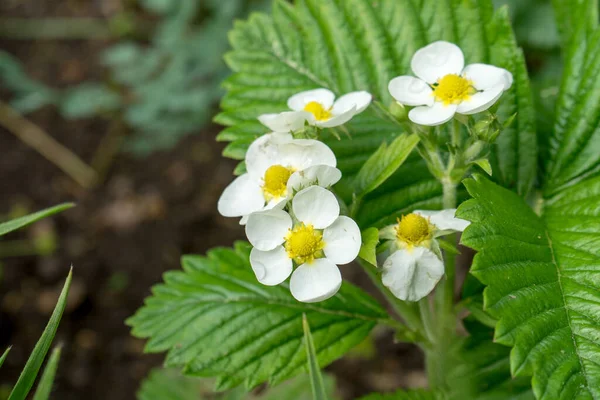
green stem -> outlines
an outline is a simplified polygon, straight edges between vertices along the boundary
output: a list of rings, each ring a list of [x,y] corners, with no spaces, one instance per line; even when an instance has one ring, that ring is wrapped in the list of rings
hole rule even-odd
[[[407,327],[414,332],[424,334],[425,330],[419,312],[415,303],[404,302],[395,297],[383,284],[374,267],[359,259],[358,258],[359,263],[365,272],[369,277],[373,283],[381,292],[397,314],[405,321]]]

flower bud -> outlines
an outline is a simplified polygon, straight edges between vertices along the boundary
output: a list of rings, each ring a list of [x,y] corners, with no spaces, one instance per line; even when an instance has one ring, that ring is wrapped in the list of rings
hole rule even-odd
[[[408,121],[408,110],[401,104],[395,101],[393,102],[392,102],[389,108],[389,112],[400,122],[403,122]]]

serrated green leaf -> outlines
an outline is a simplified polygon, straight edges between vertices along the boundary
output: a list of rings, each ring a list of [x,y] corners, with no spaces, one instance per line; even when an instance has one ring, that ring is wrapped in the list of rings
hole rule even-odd
[[[61,354],[61,348],[57,346],[53,351],[49,360],[45,368],[33,398],[33,400],[48,400],[50,396],[54,382]]]
[[[492,183],[481,176],[465,180],[465,185],[473,198],[460,206],[457,216],[472,222],[462,235],[462,243],[478,251],[471,272],[487,286],[484,294],[485,310],[497,319],[495,342],[513,347],[510,360],[512,373],[517,376],[533,376],[532,385],[538,399],[592,399],[600,396],[600,314],[599,310],[600,256],[600,210],[597,205],[600,194],[600,177],[592,178],[572,186],[547,201],[542,216],[536,215],[523,200],[511,192]]]
[[[308,321],[304,313],[302,317],[302,322],[304,334],[304,345],[307,357],[307,362],[312,392],[313,396],[313,400],[327,400],[328,398],[325,387],[323,377],[322,377],[316,352]]]
[[[359,257],[366,261],[370,264],[376,267],[377,266],[376,253],[376,249],[379,242],[379,230],[376,228],[369,228],[361,232],[362,242],[359,254]]]
[[[67,298],[72,278],[72,269],[68,275],[54,310],[46,327],[31,354],[17,382],[12,390],[8,400],[24,400],[27,396],[33,385],[42,364],[50,347],[55,335],[66,305]]]
[[[4,235],[8,233],[28,225],[37,221],[44,218],[63,211],[70,208],[74,207],[76,205],[73,203],[66,203],[59,205],[39,211],[35,213],[22,217],[11,220],[0,224],[0,236]]]
[[[168,351],[166,365],[171,366],[185,366],[186,374],[204,376],[216,376],[219,391],[234,387],[244,382],[250,389],[265,381],[276,384],[302,372],[306,365],[306,355],[302,348],[303,332],[301,319],[304,312],[310,320],[320,366],[324,366],[338,358],[364,339],[376,324],[390,322],[385,310],[369,296],[354,286],[344,283],[337,295],[327,301],[313,304],[298,303],[290,294],[288,284],[270,287],[258,283],[249,263],[250,245],[238,242],[234,249],[214,249],[206,256],[185,256],[182,261],[184,271],[172,271],[165,274],[165,283],[153,287],[153,295],[147,299],[143,308],[127,321],[135,337],[148,338],[146,352]]]
[[[576,30],[582,28],[592,30],[598,26],[599,17],[598,13],[599,7],[597,0],[552,0],[552,4],[556,21],[561,38],[563,48],[568,48],[576,33]]]
[[[410,390],[408,391],[402,390],[392,393],[374,393],[360,398],[360,400],[445,400],[446,398],[442,393],[438,393],[426,390],[421,390],[418,389],[414,390]]]
[[[0,367],[2,366],[8,355],[11,349],[11,347],[8,347],[2,355],[1,357],[0,355]]]
[[[353,181],[354,195],[361,198],[374,190],[387,180],[405,161],[419,141],[419,137],[415,134],[409,135],[404,134],[395,138],[389,146],[384,142],[369,158],[363,165]]]
[[[600,71],[600,29],[590,33],[581,27],[565,58],[565,64],[559,97],[557,101],[554,124],[554,129],[549,140],[548,156],[546,162],[544,185],[545,196],[548,197],[556,193],[562,188],[590,176],[597,174],[600,170],[600,130],[595,122],[600,118],[600,82],[597,78]]]
[[[462,322],[470,335],[460,346],[458,362],[449,373],[450,393],[449,400],[533,400],[534,398],[528,377],[513,378],[510,373],[509,348],[499,344],[493,343],[493,328],[485,326],[476,321],[471,316]]]
[[[536,173],[536,143],[533,106],[523,57],[515,42],[506,11],[494,12],[490,0],[407,0],[385,1],[343,0],[299,0],[293,5],[283,1],[275,1],[273,15],[253,14],[248,21],[238,21],[229,37],[234,51],[227,54],[226,61],[234,73],[225,83],[227,93],[221,103],[222,111],[214,120],[227,126],[227,139],[235,144],[228,152],[239,160],[243,155],[238,141],[247,141],[250,137],[234,127],[242,126],[261,129],[257,117],[263,113],[284,111],[288,97],[298,92],[319,87],[327,87],[339,95],[355,90],[367,90],[386,107],[392,100],[387,89],[388,82],[397,75],[410,74],[410,59],[417,49],[433,41],[442,39],[456,42],[464,51],[467,63],[478,62],[490,63],[510,70],[516,79],[513,88],[504,95],[499,114],[503,121],[518,111],[516,122],[502,134],[492,152],[495,179],[525,195],[533,184]],[[441,188],[418,157],[409,157],[402,167],[377,189],[367,195],[355,215],[360,227],[381,226],[392,222],[403,213],[419,208],[437,208],[441,206]],[[335,188],[348,204],[352,199],[354,178],[363,165],[384,141],[391,142],[399,133],[399,126],[377,113],[373,106],[346,124],[352,139],[337,140],[333,135],[325,135],[324,141],[333,149],[344,177]]]

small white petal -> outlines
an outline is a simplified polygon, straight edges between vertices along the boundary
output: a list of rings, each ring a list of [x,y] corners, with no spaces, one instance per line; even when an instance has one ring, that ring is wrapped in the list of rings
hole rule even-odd
[[[496,103],[503,93],[504,91],[504,87],[502,83],[493,87],[474,94],[469,99],[462,102],[458,105],[457,112],[464,115],[469,115],[481,112],[486,110]]]
[[[464,57],[460,48],[452,43],[441,41],[437,41],[426,46],[417,51],[414,55],[411,62],[411,67],[416,76],[428,83],[433,84],[439,79],[449,74],[460,74],[464,66]]]
[[[444,266],[442,261],[429,249],[422,247],[417,247],[411,250],[406,249],[398,250],[391,255],[384,263],[382,267],[382,282],[397,298],[407,301],[417,301],[426,296],[431,292],[444,274]]]
[[[351,262],[357,257],[361,246],[361,233],[359,228],[355,221],[348,217],[344,216],[340,216],[335,220],[333,224],[326,228],[323,233],[323,239],[325,246],[323,250],[326,257],[336,264],[341,265]]]
[[[422,106],[412,109],[409,113],[409,119],[416,124],[430,126],[435,126],[443,124],[451,120],[456,112],[458,106],[453,104],[449,105],[445,105],[440,102],[436,102],[431,106]]]
[[[280,284],[288,278],[292,272],[293,268],[293,262],[288,256],[283,246],[279,246],[270,251],[261,251],[255,248],[252,249],[250,255],[250,263],[258,281],[263,284],[268,286],[272,286]]]
[[[249,215],[245,215],[244,217],[243,215],[239,222],[240,223],[238,224],[243,226],[247,224],[247,222]]]
[[[250,243],[259,250],[266,251],[272,250],[284,243],[286,234],[292,227],[292,218],[284,211],[276,208],[270,210],[253,213],[249,217],[245,229],[246,234]]]
[[[297,171],[302,170],[315,165],[327,165],[335,167],[337,162],[335,155],[329,147],[321,141],[309,139],[297,139],[278,147],[278,163],[287,167],[292,168]]]
[[[353,118],[356,113],[356,109],[354,105],[351,108],[339,114],[335,115],[335,114],[329,119],[323,121],[319,121],[315,120],[312,124],[323,128],[330,128],[342,125],[349,121]]]
[[[311,113],[304,111],[291,111],[275,114],[264,114],[259,116],[258,119],[261,123],[270,129],[275,132],[287,132],[300,130],[304,127],[305,121],[313,119]]]
[[[301,265],[294,271],[290,280],[290,289],[292,296],[299,301],[309,303],[323,301],[335,295],[341,286],[342,282],[341,274],[338,267],[331,261],[325,258],[315,260],[311,263],[306,263]]]
[[[289,108],[295,111],[303,111],[306,105],[311,102],[314,101],[320,104],[327,109],[333,106],[334,101],[335,97],[334,93],[329,90],[324,88],[309,90],[294,95],[288,99],[287,104]]]
[[[365,91],[358,91],[354,92],[348,93],[335,100],[333,106],[332,113],[335,115],[341,114],[355,107],[355,114],[361,113],[363,111],[370,105],[372,99],[372,95]]]
[[[486,64],[475,63],[477,64],[471,64],[465,67],[463,74],[466,78],[472,81],[474,86],[478,90],[483,90],[502,84],[504,90],[508,90],[512,85],[513,81],[513,77],[512,73],[505,69]]]
[[[218,201],[218,210],[221,215],[228,217],[240,217],[260,210],[263,208],[265,201],[260,184],[248,174],[243,174],[237,178],[227,186]]]
[[[429,106],[433,105],[434,101],[433,91],[427,83],[421,79],[410,76],[400,76],[391,80],[388,86],[388,90],[395,100],[404,105],[415,106],[425,105]]]
[[[315,185],[327,188],[335,184],[340,180],[342,175],[340,170],[334,167],[323,165],[315,165],[299,171],[294,172],[290,177],[287,184],[288,192],[288,196],[292,195],[295,190],[297,192],[307,187]]]
[[[440,231],[447,231],[446,234],[456,231],[462,232],[471,222],[455,217],[456,209],[446,209],[437,211],[433,210],[415,210],[413,213],[429,218],[430,223],[436,226]]]
[[[318,229],[323,229],[328,227],[338,218],[340,210],[338,201],[333,193],[328,190],[318,186],[312,186],[299,192],[292,200],[292,207],[294,214],[299,221],[307,225],[309,224]]]
[[[281,157],[279,148],[282,144],[293,141],[292,135],[288,133],[271,133],[262,136],[255,140],[249,147],[245,157],[246,168],[248,172],[254,179],[259,180],[263,178],[266,170],[271,166],[279,163]]]

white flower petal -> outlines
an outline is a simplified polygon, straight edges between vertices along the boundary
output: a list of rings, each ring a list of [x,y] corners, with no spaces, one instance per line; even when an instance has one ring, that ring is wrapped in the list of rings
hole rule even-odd
[[[462,232],[471,222],[455,217],[456,209],[446,209],[437,211],[433,210],[415,210],[413,213],[429,218],[430,223],[436,226],[440,230],[449,233],[456,231]]]
[[[307,187],[315,185],[327,188],[335,184],[340,180],[342,175],[340,169],[326,165],[315,165],[299,171],[294,172],[290,177],[287,184],[288,192],[288,196],[292,195],[295,190],[297,192]]]
[[[427,83],[421,79],[410,76],[400,76],[391,80],[388,86],[388,90],[395,100],[404,105],[415,106],[425,105],[429,106],[433,105],[434,101],[433,91]]]
[[[249,147],[245,157],[246,168],[249,174],[255,179],[259,181],[264,177],[264,173],[272,165],[278,164],[281,157],[279,148],[282,144],[293,141],[292,135],[288,133],[271,133],[262,136],[255,140]]]
[[[358,91],[354,92],[348,93],[339,98],[334,102],[332,112],[335,116],[343,113],[355,107],[355,114],[361,113],[363,111],[370,105],[372,99],[372,95],[368,92],[364,91]]]
[[[483,90],[502,84],[504,90],[508,90],[512,86],[513,80],[512,73],[505,69],[486,64],[475,63],[477,64],[471,64],[465,67],[463,74],[469,80],[473,81],[473,86],[478,90]]]
[[[464,66],[464,57],[460,48],[452,43],[441,41],[437,41],[426,46],[417,51],[414,55],[411,62],[411,67],[416,76],[428,83],[433,84],[439,79],[449,74],[460,74]]]
[[[243,174],[237,178],[226,187],[218,201],[218,210],[221,215],[228,217],[240,217],[260,210],[264,207],[265,200],[259,183],[248,174]]]
[[[250,243],[259,250],[266,251],[272,250],[284,243],[286,234],[292,227],[292,219],[285,211],[275,208],[273,209],[254,213],[249,216],[245,228],[246,234]]]
[[[456,112],[458,106],[453,104],[449,105],[445,105],[440,102],[436,102],[431,106],[422,106],[412,109],[409,113],[409,118],[411,121],[420,125],[433,126],[441,125],[451,120]]]
[[[335,115],[335,114],[329,119],[322,121],[318,121],[316,120],[312,123],[315,125],[324,128],[330,128],[342,125],[351,120],[354,115],[356,115],[356,109],[354,105],[351,108],[339,114]]]
[[[328,227],[338,218],[340,210],[338,202],[334,194],[328,190],[318,186],[312,186],[299,192],[292,200],[292,207],[294,214],[299,221],[307,225],[309,224],[318,229],[323,229]]]
[[[290,280],[290,289],[292,296],[299,301],[309,303],[323,301],[335,295],[341,286],[342,282],[341,274],[338,267],[331,261],[325,258],[315,260],[311,263],[306,263],[301,265],[294,271]]]
[[[457,112],[464,115],[469,115],[481,112],[486,110],[496,103],[503,93],[504,91],[504,87],[502,83],[493,87],[474,94],[468,100],[464,101],[458,105]]]
[[[264,114],[259,116],[258,119],[261,123],[270,129],[275,132],[287,132],[300,130],[304,127],[305,121],[313,119],[311,113],[304,111],[291,111],[275,114]]]
[[[297,171],[302,170],[315,165],[327,165],[335,167],[337,162],[335,155],[329,147],[321,141],[309,139],[298,139],[278,147],[278,163],[287,167],[290,167]]]
[[[280,284],[288,278],[292,272],[293,268],[293,262],[288,256],[283,246],[279,246],[270,251],[262,251],[255,248],[252,249],[250,255],[250,263],[258,281],[263,284],[268,286],[272,286]]]
[[[306,105],[311,102],[314,101],[320,104],[325,108],[329,108],[333,106],[334,101],[335,97],[334,93],[329,90],[324,88],[309,90],[294,95],[288,99],[287,104],[289,108],[295,111],[303,111]]]
[[[335,220],[333,224],[326,228],[323,233],[323,239],[325,246],[323,250],[326,257],[336,264],[341,265],[351,262],[357,257],[361,246],[361,233],[359,228],[355,221],[348,217],[344,216],[340,216]]]
[[[382,267],[382,282],[397,298],[407,301],[417,301],[426,296],[431,292],[444,274],[444,266],[442,261],[429,249],[422,247],[417,247],[411,250],[406,249],[398,250],[391,255],[384,263]]]

